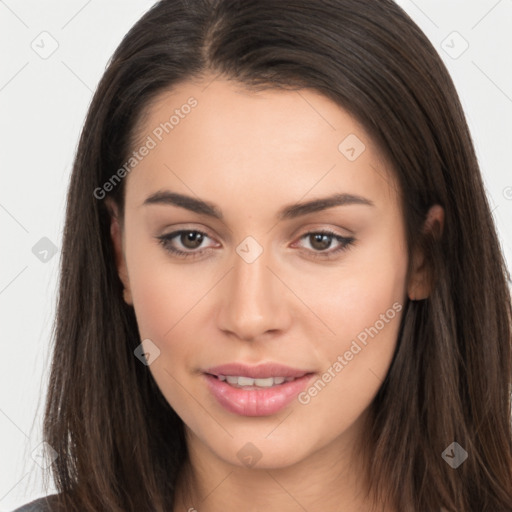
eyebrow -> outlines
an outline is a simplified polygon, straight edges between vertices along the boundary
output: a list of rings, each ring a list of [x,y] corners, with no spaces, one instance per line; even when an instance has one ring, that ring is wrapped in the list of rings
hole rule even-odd
[[[305,202],[292,204],[284,207],[278,212],[277,217],[280,220],[286,220],[295,218],[337,206],[353,205],[357,204],[371,206],[375,206],[373,202],[361,196],[344,193],[337,193],[330,196],[316,199]],[[208,216],[220,220],[224,220],[222,212],[215,204],[204,200],[166,190],[162,190],[151,195],[144,201],[143,205],[168,205],[180,207],[196,213]]]

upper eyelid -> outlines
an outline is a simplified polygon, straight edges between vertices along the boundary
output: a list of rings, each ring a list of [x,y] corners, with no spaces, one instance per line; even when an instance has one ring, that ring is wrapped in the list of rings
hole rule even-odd
[[[349,238],[355,235],[355,232],[345,227],[338,226],[337,228],[326,226],[326,223],[314,223],[313,226],[309,226],[306,228],[298,228],[293,230],[293,237],[295,237],[302,232],[302,236],[306,234],[322,232],[324,231],[331,232],[335,235],[345,238]],[[202,226],[198,227],[190,227],[186,226],[174,229],[161,236],[167,236],[185,231],[193,231],[202,232],[214,240],[217,237],[210,235],[211,231],[207,228]],[[231,238],[229,234],[226,238],[228,243],[231,242]],[[342,230],[346,232],[346,235],[337,231],[338,230]]]

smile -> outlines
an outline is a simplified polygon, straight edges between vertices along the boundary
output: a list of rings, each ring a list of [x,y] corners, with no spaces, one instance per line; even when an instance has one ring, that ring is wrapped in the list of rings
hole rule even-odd
[[[291,376],[287,377],[282,376],[262,378],[253,378],[244,376],[203,373],[207,388],[217,403],[230,413],[243,416],[270,416],[283,410],[306,388],[314,375],[314,373],[308,373],[295,377]]]

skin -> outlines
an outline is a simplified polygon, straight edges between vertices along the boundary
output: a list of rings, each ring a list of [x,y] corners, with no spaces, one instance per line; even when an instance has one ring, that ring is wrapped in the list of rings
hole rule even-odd
[[[323,510],[351,512],[369,510],[363,491],[362,462],[352,448],[362,440],[362,428],[368,409],[390,366],[403,310],[398,312],[306,406],[295,400],[281,412],[268,416],[246,417],[227,412],[209,393],[200,370],[228,362],[241,361],[251,365],[270,361],[316,372],[320,377],[350,346],[355,338],[395,304],[404,306],[408,296],[420,299],[429,296],[423,255],[415,252],[413,273],[407,283],[407,251],[400,200],[390,166],[358,122],[332,101],[312,90],[250,92],[232,81],[187,82],[161,95],[151,105],[140,127],[141,141],[192,96],[199,102],[126,177],[125,216],[120,220],[113,202],[111,231],[126,301],[134,307],[141,339],[151,339],[161,354],[148,366],[164,396],[185,422],[190,457],[189,472],[181,481],[174,510],[222,511],[274,511]],[[359,195],[372,202],[372,206],[361,204],[341,205],[288,220],[278,220],[275,215],[284,206],[327,196],[335,192]],[[215,203],[225,216],[222,221],[172,205],[143,203],[152,194],[165,189]],[[185,258],[168,253],[157,237],[180,229],[206,232],[202,244],[177,236],[169,244],[185,251],[200,253],[198,257]],[[307,234],[329,229],[342,237],[354,237],[354,243],[329,258],[315,257],[341,246],[333,237],[323,245]],[[355,134],[367,148],[352,162],[337,147],[350,134]],[[264,251],[250,264],[235,250],[250,235]],[[262,455],[255,466],[247,467],[236,455],[250,441]],[[430,210],[426,228],[442,223],[442,210],[436,206]]]

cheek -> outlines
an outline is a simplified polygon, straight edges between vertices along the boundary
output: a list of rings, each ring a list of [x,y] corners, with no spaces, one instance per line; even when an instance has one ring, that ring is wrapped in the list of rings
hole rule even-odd
[[[203,271],[201,280],[198,273],[182,270],[165,260],[165,254],[155,256],[155,252],[161,251],[160,248],[144,251],[142,246],[133,249],[130,255],[129,265],[131,265],[130,280],[134,308],[141,340],[149,338],[161,352],[148,368],[163,395],[186,423],[197,421],[190,408],[190,397],[186,391],[188,374],[192,369],[194,357],[201,350],[200,341],[206,337],[199,335],[198,326],[202,324],[198,317],[202,313],[203,299],[214,282],[213,277],[208,277],[210,273]],[[201,421],[207,421],[208,417],[201,417]]]
[[[389,244],[385,236],[367,249],[361,248],[354,260],[347,263],[346,268],[329,282],[336,283],[336,290],[326,283],[318,297],[317,307],[336,334],[326,338],[323,346],[325,356],[325,371],[303,397],[301,403],[320,411],[330,410],[334,420],[349,424],[367,408],[382,384],[392,361],[404,307],[407,263],[407,254],[402,244]]]
[[[299,278],[295,277],[295,289],[298,294],[323,323],[322,331],[327,339],[331,338],[331,343],[338,344],[342,347],[345,342],[354,338],[361,332],[378,322],[378,327],[382,327],[382,314],[387,327],[387,320],[395,320],[396,310],[395,303],[402,305],[405,298],[407,263],[407,254],[401,243],[390,243],[391,237],[383,235],[348,251],[338,265],[322,268],[314,272],[302,272]]]
[[[330,403],[340,403],[340,411],[358,413],[367,407],[382,383],[391,363],[397,340],[405,297],[407,261],[407,254],[402,244],[389,244],[390,236],[372,240],[371,247],[359,247],[357,251],[347,256],[341,265],[322,276],[302,276],[300,292],[305,301],[328,328],[322,327],[323,337],[316,344],[322,355],[324,368],[327,372],[316,387],[322,393],[312,390],[316,403],[328,407]],[[308,334],[309,339],[318,340],[318,320],[311,322]],[[308,294],[307,289],[316,291]]]
[[[148,338],[156,344],[162,357],[155,359],[149,369],[168,401],[178,408],[183,399],[179,384],[185,381],[187,373],[195,369],[194,365],[197,361],[197,355],[204,348],[202,344],[208,337],[207,329],[212,329],[205,312],[205,308],[209,308],[211,297],[209,293],[219,280],[218,272],[204,264],[192,265],[182,265],[172,264],[163,249],[158,246],[135,244],[131,247],[127,246],[127,260],[134,308],[141,341]]]
[[[127,262],[134,307],[141,336],[162,340],[169,338],[176,328],[182,323],[187,321],[189,316],[205,296],[216,281],[213,268],[212,271],[204,265],[186,265],[182,266],[172,263],[166,254],[164,249],[154,244],[141,245],[135,244],[131,247],[127,244]]]

